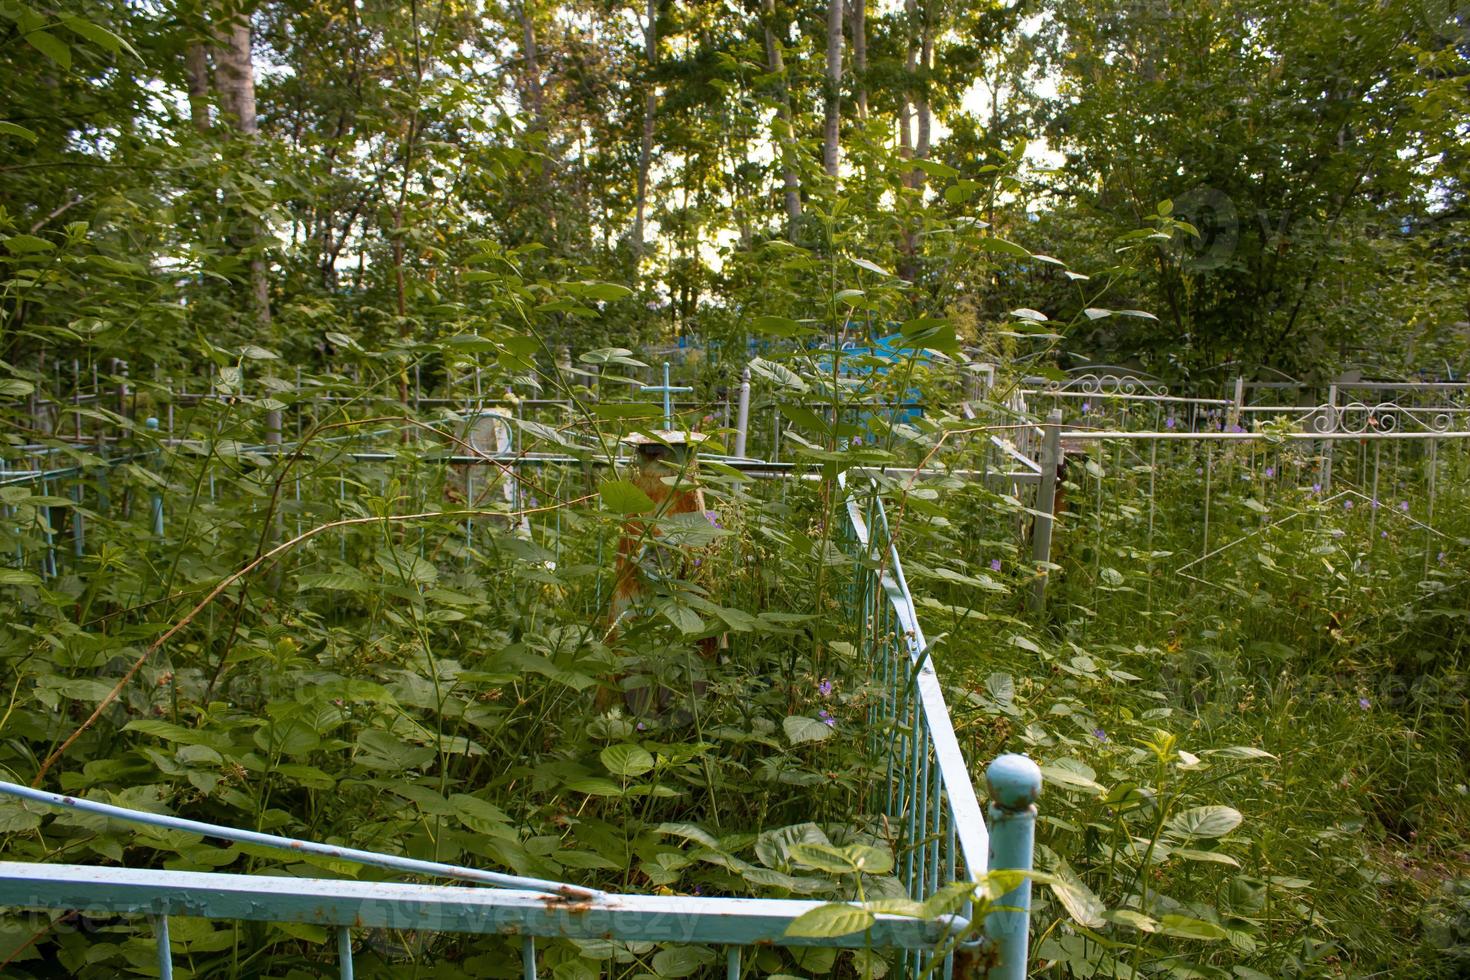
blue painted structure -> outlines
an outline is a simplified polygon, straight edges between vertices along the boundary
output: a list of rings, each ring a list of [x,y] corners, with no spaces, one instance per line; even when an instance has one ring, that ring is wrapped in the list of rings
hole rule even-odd
[[[193,834],[368,864],[419,877],[458,879],[459,885],[316,879],[107,867],[0,862],[0,906],[145,916],[157,940],[159,976],[172,977],[169,916],[192,916],[230,920],[311,923],[336,929],[340,976],[352,978],[354,931],[376,928],[521,936],[523,976],[536,977],[538,938],[605,938],[724,946],[726,977],[742,977],[745,948],[759,944],[891,949],[902,953],[892,976],[951,977],[961,949],[990,946],[992,980],[1021,980],[1026,974],[1030,887],[1022,880],[983,920],[969,902],[957,914],[928,918],[878,913],[866,930],[816,939],[786,935],[795,919],[827,903],[807,900],[623,895],[562,883],[285,838],[116,807],[0,782],[0,795]],[[981,883],[990,869],[1030,869],[1040,775],[1034,764],[1020,756],[1003,756],[990,767],[991,803],[989,829],[958,741],[880,497],[872,488],[856,489],[843,480],[846,549],[854,559],[843,598],[847,632],[855,638],[860,668],[881,693],[870,708],[868,732],[874,752],[888,764],[875,794],[894,839],[895,875],[916,902],[955,882]]]

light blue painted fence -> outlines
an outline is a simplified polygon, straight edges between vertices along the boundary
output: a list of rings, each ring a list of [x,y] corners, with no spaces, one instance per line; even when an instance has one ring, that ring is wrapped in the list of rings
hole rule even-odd
[[[956,915],[925,918],[879,913],[866,931],[818,939],[786,936],[794,919],[826,903],[800,900],[611,894],[583,887],[234,830],[0,783],[0,792],[40,803],[217,838],[329,856],[424,877],[456,879],[462,884],[384,883],[106,867],[0,862],[0,907],[146,916],[157,937],[159,975],[172,977],[168,916],[313,924],[337,930],[341,977],[353,977],[353,933],[373,929],[520,936],[524,976],[537,976],[537,939],[567,938],[670,942],[724,947],[727,977],[751,975],[742,951],[758,944],[899,950],[899,976],[951,977],[962,952],[987,965],[991,980],[1020,980],[1026,973],[1031,882],[1024,879],[998,902],[979,930],[968,904]],[[958,743],[880,497],[873,491],[850,492],[844,480],[847,550],[854,560],[844,608],[865,670],[879,692],[868,717],[874,750],[888,763],[881,787],[882,818],[895,838],[896,872],[912,899],[923,900],[954,881],[982,882],[989,868],[1030,870],[1040,772],[1024,756],[1002,756],[990,765],[989,829]],[[150,500],[149,524],[161,537],[162,504]]]

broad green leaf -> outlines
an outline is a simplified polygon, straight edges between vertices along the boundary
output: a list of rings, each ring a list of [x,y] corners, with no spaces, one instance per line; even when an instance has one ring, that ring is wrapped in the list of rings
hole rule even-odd
[[[1238,868],[1240,864],[1236,859],[1229,855],[1221,852],[1184,848],[1173,848],[1170,852],[1171,857],[1208,863],[1216,863]]]
[[[700,633],[705,629],[705,623],[697,613],[686,604],[670,599],[666,599],[657,603],[657,609],[669,622],[686,635],[692,635]]]
[[[1146,933],[1153,933],[1158,931],[1159,925],[1157,921],[1142,913],[1132,909],[1116,909],[1105,911],[1104,918],[1109,922],[1130,927]]]
[[[18,569],[6,567],[0,567],[0,586],[31,586],[40,585],[41,579],[36,574]]]
[[[681,822],[661,823],[654,829],[660,833],[670,834],[690,840],[716,851],[722,850],[719,843],[712,835],[697,825]]]
[[[955,181],[945,188],[943,196],[948,203],[955,204],[963,204],[971,199],[980,186],[976,180],[960,179]]]
[[[615,301],[631,296],[634,291],[628,287],[618,284],[603,282],[576,283],[575,292],[585,297],[600,301]]]
[[[113,53],[117,53],[124,50],[140,62],[143,60],[136,50],[123,38],[109,30],[75,15],[62,14],[59,19],[71,31]]]
[[[67,44],[48,32],[37,29],[24,34],[25,41],[34,48],[63,69],[70,69],[72,61],[70,48]]]
[[[862,844],[835,845],[816,843],[797,843],[790,846],[789,852],[792,859],[804,865],[833,874],[852,874],[859,873],[875,875],[887,874],[894,867],[891,853],[885,849]]]
[[[786,938],[833,938],[861,932],[871,927],[876,920],[874,914],[863,908],[845,904],[829,903],[810,910],[798,917],[789,925],[784,934]]]
[[[1104,923],[1105,907],[1099,898],[1068,868],[1060,873],[1051,875],[1037,875],[1037,879],[1046,883],[1074,921],[1087,928],[1100,928]]]
[[[783,719],[782,727],[787,737],[793,745],[824,740],[832,735],[832,729],[822,721],[808,716],[789,716]]]
[[[4,240],[5,247],[11,254],[26,254],[44,251],[52,251],[55,247],[54,243],[35,235],[22,233],[10,236]]]
[[[1193,808],[1177,814],[1168,820],[1167,827],[1168,831],[1179,837],[1194,838],[1217,838],[1229,833],[1241,824],[1243,818],[1241,813],[1232,807],[1221,805],[1212,805]]]
[[[893,274],[880,266],[866,259],[855,257],[849,257],[849,260],[855,265],[865,270],[886,278],[893,278]]]
[[[681,978],[690,976],[711,965],[716,961],[716,953],[704,947],[686,946],[665,947],[653,956],[652,965],[659,978]]]
[[[804,392],[808,390],[807,384],[791,370],[783,365],[757,356],[751,360],[748,365],[754,375],[764,378],[782,387]]]
[[[998,237],[988,237],[979,239],[978,246],[981,250],[989,252],[1021,258],[1030,258],[1031,254],[1028,250],[1017,244]]]
[[[1216,941],[1229,938],[1229,932],[1217,924],[1179,914],[1165,914],[1158,920],[1158,932],[1172,937],[1207,941]]]
[[[652,755],[640,746],[628,743],[623,743],[610,746],[602,750],[599,756],[604,766],[615,775],[625,777],[637,777],[654,769],[655,761]]]
[[[1078,789],[1099,795],[1106,791],[1091,775],[1061,764],[1069,760],[1061,760],[1058,764],[1041,766],[1041,771],[1046,781],[1067,789]]]
[[[915,169],[919,170],[932,177],[941,178],[958,177],[959,171],[955,168],[937,161],[927,159],[915,158],[907,161],[908,165]]]
[[[1276,759],[1276,756],[1261,749],[1249,746],[1232,746],[1217,749],[1202,750],[1201,755],[1219,756],[1224,758],[1248,760],[1267,759]]]
[[[656,506],[653,500],[641,489],[628,480],[605,480],[601,485],[599,492],[604,505],[610,510],[622,514],[643,514],[652,511]]]
[[[618,784],[602,777],[584,777],[570,780],[566,783],[567,788],[587,795],[617,797],[624,795],[625,789]]]
[[[12,122],[0,121],[0,134],[15,136],[26,140],[33,143],[37,142],[38,136],[35,132],[23,126]]]
[[[298,579],[298,589],[302,591],[318,589],[356,593],[366,593],[372,588],[365,576],[355,570],[343,570],[301,574]]]

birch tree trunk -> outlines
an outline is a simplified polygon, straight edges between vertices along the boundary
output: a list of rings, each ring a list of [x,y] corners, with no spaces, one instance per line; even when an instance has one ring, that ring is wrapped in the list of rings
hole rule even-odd
[[[923,11],[919,60],[920,74],[918,80],[917,112],[918,116],[915,156],[920,159],[927,159],[930,151],[931,117],[929,87],[933,67],[934,27],[931,6],[926,0]]]
[[[799,179],[796,171],[792,108],[781,47],[775,35],[775,0],[763,0],[764,37],[768,71],[780,79],[778,119],[782,132],[778,134],[781,156],[785,207],[788,219],[788,237],[794,236],[796,223],[802,212]]]
[[[827,23],[825,120],[823,158],[826,172],[835,179],[838,175],[840,151],[839,143],[843,32],[843,0],[829,0]]]
[[[642,137],[640,149],[635,217],[632,241],[635,256],[641,259],[644,249],[644,227],[657,103],[656,85],[653,74],[657,61],[657,28],[658,0],[647,0],[646,22],[644,28],[645,55],[649,77],[644,99]]]
[[[215,54],[215,85],[220,97],[221,109],[230,119],[237,135],[253,142],[258,132],[253,64],[251,23],[247,12],[238,11],[220,20],[215,29],[218,44]],[[271,324],[268,271],[264,259],[257,252],[249,259],[249,281],[252,310],[263,340]],[[257,245],[261,230],[258,222],[250,221],[249,245]]]

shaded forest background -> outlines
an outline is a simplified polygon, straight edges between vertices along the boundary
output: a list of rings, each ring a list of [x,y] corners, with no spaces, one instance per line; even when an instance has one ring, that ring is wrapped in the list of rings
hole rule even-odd
[[[1115,362],[1207,387],[1239,373],[1325,378],[1343,370],[1459,377],[1470,330],[1466,180],[1470,160],[1470,18],[1456,0],[1333,2],[1110,0],[736,2],[469,2],[465,0],[25,3],[0,2],[0,266],[0,365],[16,391],[85,350],[88,361],[130,357],[172,368],[197,361],[200,337],[221,346],[261,345],[303,365],[322,362],[345,337],[371,346],[488,331],[505,318],[531,318],[549,340],[580,350],[691,337],[701,343],[740,342],[752,314],[799,315],[835,287],[785,260],[790,249],[857,254],[910,280],[913,308],[944,309],[966,340],[1003,355],[1035,350],[999,328],[1017,306],[1072,324],[1058,345],[1064,363]],[[550,284],[606,281],[633,287],[638,300],[589,311]],[[1084,316],[1095,289],[1158,318]],[[1011,260],[972,232],[1065,261]]]

